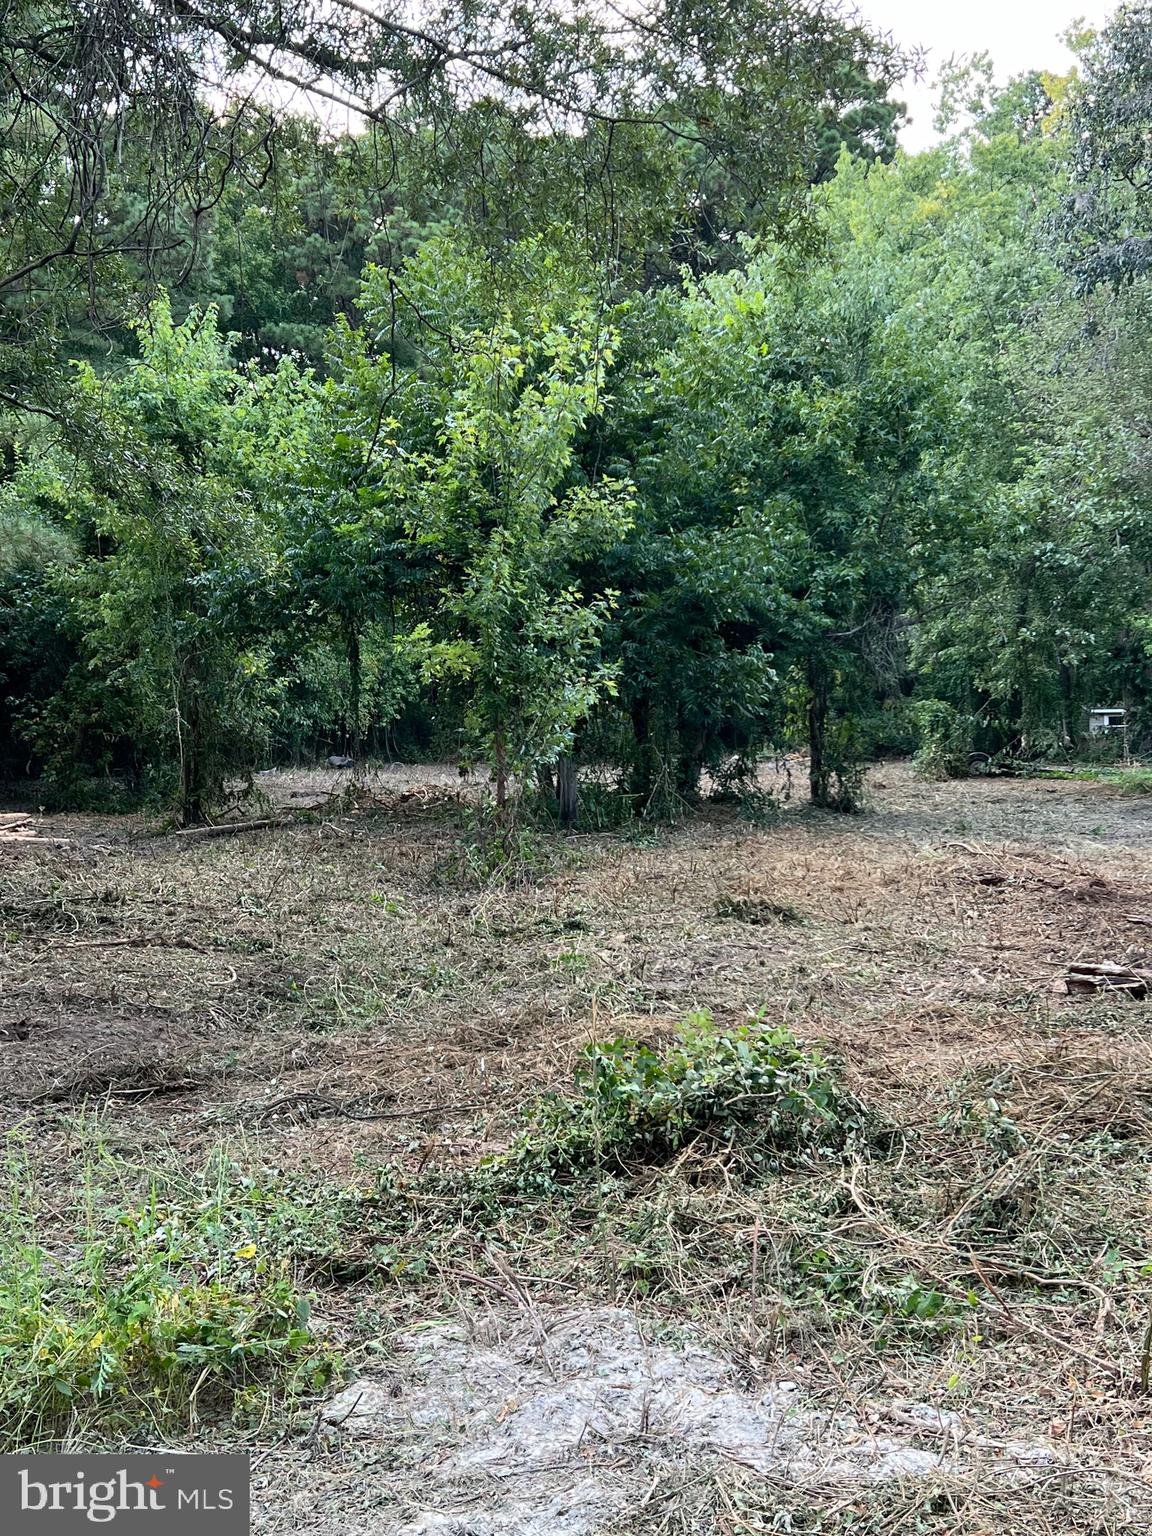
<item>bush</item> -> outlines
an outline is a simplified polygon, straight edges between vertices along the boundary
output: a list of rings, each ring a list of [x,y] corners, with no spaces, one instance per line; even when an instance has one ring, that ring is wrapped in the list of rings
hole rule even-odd
[[[916,702],[913,711],[919,728],[920,740],[913,761],[914,770],[922,778],[938,781],[967,776],[975,723],[972,717],[961,713],[944,701],[929,699]]]
[[[708,1013],[691,1014],[670,1046],[661,1052],[629,1038],[587,1046],[576,1074],[576,1097],[549,1097],[535,1111],[531,1125],[496,1165],[557,1176],[605,1165],[660,1161],[704,1135],[736,1148],[753,1163],[807,1150],[840,1148],[862,1120],[859,1104],[834,1080],[820,1055],[799,1045],[785,1027],[767,1028],[758,1022],[725,1031],[716,1027]]]

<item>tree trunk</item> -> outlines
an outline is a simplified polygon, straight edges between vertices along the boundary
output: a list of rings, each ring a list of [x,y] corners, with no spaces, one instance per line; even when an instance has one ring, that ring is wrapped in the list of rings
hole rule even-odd
[[[562,826],[569,828],[577,825],[579,814],[579,797],[576,759],[566,754],[560,757],[557,764],[557,786],[559,805],[559,817]]]
[[[655,782],[655,770],[654,755],[651,740],[651,710],[649,700],[641,696],[632,702],[630,713],[635,749],[634,758],[630,778],[631,793],[642,802],[647,802],[652,793]]]
[[[829,686],[826,671],[817,663],[810,660],[808,666],[809,699],[807,712],[810,798],[813,804],[827,808],[831,806],[830,785],[830,774],[826,759],[826,740],[829,705]]]
[[[496,791],[495,795],[497,807],[502,810],[507,806],[507,757],[503,723],[497,723],[493,735],[493,769]]]
[[[202,738],[203,730],[195,687],[177,688],[175,700],[179,749],[179,779],[177,817],[182,826],[194,826],[204,821],[210,789],[206,772],[206,760]]]
[[[681,728],[678,732],[678,750],[676,770],[676,784],[678,793],[686,799],[693,800],[699,797],[700,783],[708,740],[705,728]]]
[[[361,723],[362,666],[360,637],[357,628],[350,623],[346,630],[346,639],[349,681],[349,713],[348,754],[354,759],[359,759],[361,747]]]
[[[1060,731],[1061,744],[1069,751],[1073,750],[1074,738],[1072,723],[1076,716],[1075,705],[1075,692],[1074,669],[1067,663],[1060,663],[1060,686],[1061,708]]]

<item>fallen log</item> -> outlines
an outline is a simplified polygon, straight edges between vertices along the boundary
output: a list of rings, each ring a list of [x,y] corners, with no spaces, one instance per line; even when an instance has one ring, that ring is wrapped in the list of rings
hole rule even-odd
[[[47,836],[30,815],[20,818],[8,818],[0,821],[0,847],[9,847],[17,845],[37,845],[44,848],[69,846],[69,839]]]
[[[176,829],[172,835],[180,837],[198,837],[207,838],[227,835],[249,831],[291,825],[290,819],[281,817],[251,820],[242,822],[229,822]]]

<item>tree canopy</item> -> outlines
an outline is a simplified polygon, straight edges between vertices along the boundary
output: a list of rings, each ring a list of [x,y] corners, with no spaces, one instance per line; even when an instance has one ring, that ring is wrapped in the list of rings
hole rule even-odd
[[[909,61],[838,6],[783,0],[519,7],[294,3],[15,3],[0,34],[0,405],[0,751],[8,773],[36,774],[62,798],[135,797],[199,819],[260,764],[323,753],[436,752],[487,765],[501,815],[530,793],[573,817],[580,769],[607,772],[620,804],[641,815],[671,814],[707,793],[754,799],[759,756],[802,749],[812,800],[845,811],[862,804],[861,766],[878,752],[918,749],[927,771],[963,771],[971,751],[1025,758],[1077,749],[1089,703],[1123,703],[1133,744],[1152,732],[1147,357],[1152,6],[1124,5],[1065,79],[1034,71],[998,88],[986,59],[955,67],[943,85],[941,143],[918,156],[896,151],[903,108],[891,89]]]

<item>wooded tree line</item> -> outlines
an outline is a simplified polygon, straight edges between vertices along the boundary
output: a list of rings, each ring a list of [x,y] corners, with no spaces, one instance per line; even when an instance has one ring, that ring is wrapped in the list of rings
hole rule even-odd
[[[742,794],[763,752],[804,747],[815,801],[851,810],[869,756],[917,747],[929,772],[962,771],[972,749],[1036,757],[1076,745],[1088,703],[1126,704],[1137,741],[1152,728],[1152,544],[1148,514],[1149,266],[1152,262],[1152,6],[1126,6],[1101,35],[1078,38],[1079,69],[1067,79],[1031,73],[998,90],[984,60],[954,71],[942,96],[949,137],[927,154],[895,156],[900,54],[830,7],[775,0],[641,6],[380,8],[349,0],[270,6],[13,2],[1,8],[0,181],[0,751],[8,776],[35,774],[61,799],[107,794],[171,805],[185,821],[210,813],[226,781],[267,763],[349,752],[453,753],[488,765],[501,806],[526,784],[554,797],[580,762],[609,766],[629,809],[663,815],[702,790]]]

